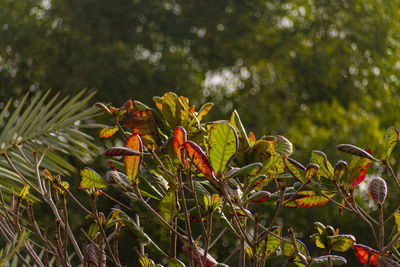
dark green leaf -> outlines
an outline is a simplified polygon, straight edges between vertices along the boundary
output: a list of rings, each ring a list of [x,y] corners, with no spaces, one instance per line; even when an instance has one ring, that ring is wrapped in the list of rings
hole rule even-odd
[[[315,258],[313,258],[311,265],[311,267],[320,267],[329,266],[329,258],[333,266],[339,266],[347,264],[347,260],[343,257],[336,255],[328,255],[326,256],[322,256]]]
[[[176,200],[175,189],[172,187],[170,187],[166,194],[161,201],[159,205],[159,213],[167,222],[171,222],[171,218],[178,214],[178,210]]]
[[[134,220],[130,218],[127,214],[121,211],[120,212],[120,217],[122,221],[128,228],[141,244],[145,245],[153,251],[164,256],[167,256],[150,238],[140,227],[138,227]]]
[[[240,177],[238,178],[246,177],[251,175],[255,175],[262,169],[263,165],[259,162],[255,162],[257,163],[252,163],[247,165],[240,168],[235,168],[228,172],[226,176],[224,177],[230,178]]]
[[[339,144],[341,145],[337,145],[337,149],[343,152],[357,156],[369,159],[373,161],[378,161],[378,160],[374,158],[371,154],[360,148],[356,146],[349,144]]]
[[[382,257],[383,256],[378,256],[378,257],[377,261],[380,267],[400,267],[400,264],[388,258]]]

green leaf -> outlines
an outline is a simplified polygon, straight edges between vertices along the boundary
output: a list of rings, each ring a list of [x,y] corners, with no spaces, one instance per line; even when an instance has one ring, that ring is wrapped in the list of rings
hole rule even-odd
[[[353,247],[353,246],[356,241],[355,237],[352,235],[336,235],[332,236],[327,236],[327,241],[329,246],[332,250],[340,252],[344,252]]]
[[[251,179],[251,180],[247,187],[244,191],[243,193],[243,197],[246,197],[251,191],[251,190],[255,189],[258,185],[264,182],[267,178],[267,176],[265,175],[261,175]]]
[[[153,251],[164,256],[168,255],[160,249],[150,238],[140,227],[138,227],[134,220],[130,218],[127,214],[121,211],[120,212],[120,217],[122,221],[123,225],[124,223],[132,233],[137,239],[140,243],[146,246]]]
[[[394,127],[389,127],[386,132],[385,141],[385,155],[384,159],[387,160],[390,156],[394,148],[397,144],[399,140],[399,131]]]
[[[319,172],[319,165],[318,165],[314,163],[309,163],[306,168],[306,170],[305,174],[306,180],[308,180],[313,179],[311,178],[315,176],[319,179],[318,180],[320,179]]]
[[[85,169],[81,170],[81,176],[82,180],[81,181],[80,186],[82,189],[91,190],[95,187],[95,188],[99,189],[107,186],[106,182],[104,181],[102,177],[93,170],[89,168],[83,168]]]
[[[271,195],[270,192],[266,191],[257,191],[257,192],[248,197],[245,201],[245,203],[254,203],[261,202],[265,201],[269,199]]]
[[[340,160],[335,164],[334,171],[334,180],[338,182],[339,182],[341,178],[342,178],[346,171],[347,171],[348,167],[347,163],[344,161]]]
[[[166,92],[162,98],[162,109],[161,111],[164,117],[167,124],[171,129],[175,129],[175,127],[181,124],[181,111],[184,110],[184,106],[182,102],[181,102],[176,94],[171,92]]]
[[[150,259],[149,259],[147,254],[143,255],[140,255],[139,260],[140,265],[141,263],[141,267],[155,267],[154,261]]]
[[[175,190],[172,186],[168,189],[167,193],[161,201],[159,205],[159,213],[167,222],[171,222],[171,218],[178,214],[178,209],[176,205],[176,199]]]
[[[306,168],[302,165],[296,161],[292,159],[288,158],[284,158],[283,160],[286,167],[292,175],[302,183],[306,183],[307,181],[305,174]]]
[[[265,239],[260,242],[258,246],[257,251],[258,254],[260,259],[262,259],[262,256],[265,248],[265,259],[272,257],[275,253],[277,249],[281,244],[281,239],[276,236],[281,236],[282,228],[280,227],[273,230],[273,234],[269,233],[268,235],[268,239]],[[264,247],[265,245],[265,240],[268,240],[266,248]]]
[[[278,135],[277,137],[276,135],[275,150],[282,158],[287,158],[291,156],[293,152],[293,146],[291,142],[289,140],[282,136]]]
[[[327,159],[326,155],[322,152],[317,150],[313,150],[311,156],[310,162],[313,163],[317,164],[320,168],[319,169],[319,174],[324,177],[328,179],[332,179],[334,174],[334,169],[330,163]]]
[[[236,153],[238,146],[238,138],[235,130],[230,124],[226,123],[216,123],[211,126],[209,137],[208,146],[209,158],[217,177],[220,178],[224,172],[227,166]]]
[[[236,158],[240,164],[244,164],[245,160],[246,154],[251,147],[250,144],[249,140],[244,127],[240,119],[238,112],[234,110],[230,118],[229,123],[230,124],[235,128],[237,134],[238,140],[238,149],[237,153]]]
[[[208,102],[203,105],[202,106],[197,114],[197,117],[200,122],[204,116],[207,115],[213,106],[214,104],[212,102]]]
[[[13,163],[26,178],[31,180],[32,185],[37,189],[35,170],[25,160],[13,145],[13,143],[18,143],[29,160],[33,161],[32,150],[40,151],[38,157],[47,147],[51,148],[42,161],[41,167],[46,168],[53,172],[67,175],[76,171],[76,167],[66,160],[71,156],[85,162],[89,162],[94,156],[98,150],[98,146],[92,142],[93,138],[79,129],[90,125],[84,121],[95,118],[94,117],[102,113],[98,108],[93,107],[83,110],[87,105],[93,94],[83,98],[84,91],[80,92],[70,99],[67,97],[60,99],[58,94],[50,98],[50,90],[44,94],[39,92],[31,95],[29,93],[19,100],[14,109],[13,101],[9,100],[2,109],[0,115],[0,125],[2,125],[0,133],[0,144],[1,150],[6,150]],[[20,191],[25,183],[16,172],[9,167],[4,158],[0,158],[0,170],[4,179],[0,179],[3,192],[8,193],[14,187],[16,191]]]
[[[219,206],[220,206],[222,202],[222,198],[217,194],[213,194],[212,196],[206,195],[203,196],[204,205],[206,209],[207,209],[211,212],[212,212],[216,211]]]
[[[333,266],[338,266],[347,264],[347,260],[343,257],[336,255],[328,255],[326,256],[322,256],[315,258],[313,258],[311,265],[311,267],[320,267],[329,266],[329,258]]]
[[[313,207],[322,206],[326,204],[330,200],[324,196],[318,195],[316,192],[312,191],[305,190],[299,192],[293,201],[286,204],[288,206],[292,206],[308,208]],[[321,191],[329,197],[332,198],[336,194],[328,191]]]
[[[251,157],[253,162],[261,162],[264,166],[264,162],[272,155],[275,154],[274,143],[274,141],[268,140],[258,140],[251,149]]]
[[[169,258],[167,263],[167,267],[186,267],[186,265],[182,262],[179,260],[175,258]]]
[[[400,232],[400,210],[398,210],[393,214],[396,227],[396,232]]]
[[[284,242],[282,246],[282,251],[283,255],[289,258],[293,259],[293,261],[298,262],[302,262],[299,255],[297,255],[292,243],[288,242]],[[309,254],[307,249],[305,245],[304,245],[302,241],[296,239],[296,244],[298,248],[300,253],[307,259],[309,258]]]
[[[347,187],[353,188],[359,184],[364,180],[366,173],[366,171],[369,166],[371,162],[371,160],[367,158],[363,157],[353,156],[350,160],[348,164],[348,174],[344,182]]]
[[[378,257],[377,261],[380,267],[400,267],[400,263],[394,261],[388,258],[382,257],[383,256],[378,256]]]
[[[319,222],[314,222],[314,225],[317,230],[319,234],[322,234],[326,228],[326,226]]]
[[[263,166],[261,163],[257,162],[256,163],[252,163],[247,165],[240,168],[234,168],[228,172],[227,173],[225,176],[227,178],[234,178],[236,177],[241,178],[249,176],[256,175],[261,170]]]
[[[356,146],[349,144],[341,144],[336,146],[337,149],[343,152],[354,155],[360,157],[369,159],[373,161],[380,161],[376,159],[371,155],[371,154],[360,148]]]

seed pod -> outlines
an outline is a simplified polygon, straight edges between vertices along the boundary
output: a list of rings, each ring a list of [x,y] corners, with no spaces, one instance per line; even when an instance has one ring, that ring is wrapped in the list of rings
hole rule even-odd
[[[368,186],[368,193],[371,198],[377,203],[379,204],[383,204],[387,194],[387,188],[385,180],[379,177],[377,177],[372,179]]]

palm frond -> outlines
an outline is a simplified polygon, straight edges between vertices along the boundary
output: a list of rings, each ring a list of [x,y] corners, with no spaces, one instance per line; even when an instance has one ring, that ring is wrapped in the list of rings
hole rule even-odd
[[[87,108],[86,107],[93,94],[83,97],[85,90],[71,98],[67,97],[60,99],[58,94],[53,97],[49,97],[50,91],[45,93],[27,94],[22,98],[14,101],[10,99],[0,113],[0,150],[5,151],[21,174],[30,180],[34,181],[34,169],[28,161],[33,162],[34,158],[31,151],[37,150],[43,153],[46,149],[50,148],[41,166],[55,172],[65,175],[75,171],[75,167],[67,160],[69,156],[85,162],[90,161],[99,149],[93,142],[92,137],[82,132],[81,128],[88,125],[88,121],[98,115],[99,111],[93,107]],[[6,192],[15,187],[19,187],[24,183],[18,174],[12,169],[4,158],[0,158],[0,189]],[[14,145],[18,144],[19,149]]]

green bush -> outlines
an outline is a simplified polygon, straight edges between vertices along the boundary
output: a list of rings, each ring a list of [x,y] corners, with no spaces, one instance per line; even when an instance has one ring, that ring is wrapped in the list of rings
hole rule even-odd
[[[82,197],[73,192],[79,185],[67,183],[58,170],[43,166],[47,149],[39,158],[36,150],[32,156],[19,147],[23,144],[10,140],[17,149],[10,154],[7,149],[2,153],[10,171],[26,184],[18,193],[11,192],[1,196],[0,233],[7,244],[1,252],[3,263],[20,262],[30,267],[32,261],[38,266],[50,266],[54,263],[58,266],[104,266],[108,263],[117,266],[127,265],[156,266],[243,266],[273,266],[277,264],[301,266],[337,266],[346,264],[349,257],[356,258],[366,266],[399,266],[400,212],[398,208],[388,211],[385,207],[386,196],[400,190],[400,184],[388,161],[399,139],[399,132],[393,126],[387,130],[383,155],[376,155],[369,150],[348,144],[339,144],[336,149],[351,156],[347,161],[340,160],[333,166],[322,151],[314,150],[306,167],[292,158],[293,144],[283,136],[263,136],[257,139],[252,132],[247,133],[237,112],[233,112],[229,120],[205,122],[204,118],[212,107],[213,103],[206,103],[197,111],[186,98],[170,92],[154,99],[156,108],[151,108],[140,102],[128,100],[122,107],[117,108],[99,103],[95,104],[109,120],[110,124],[100,130],[100,138],[123,140],[122,145],[112,145],[104,150],[103,155],[109,158],[109,169],[102,175],[88,167],[82,169],[80,186],[87,194]],[[321,223],[325,218],[314,221],[315,233],[302,241],[297,236],[303,229],[295,229],[296,221],[287,220],[287,214],[294,214],[292,218],[300,218],[306,208],[325,209],[333,207],[339,210],[338,216],[358,216],[357,225],[366,224],[369,230],[369,239],[374,248],[357,242],[357,235],[339,233],[339,229]],[[359,189],[371,164],[387,169],[396,186],[389,187],[386,180],[379,177],[370,178],[364,190]],[[53,217],[54,226],[42,224],[34,211],[35,206],[46,206]],[[71,226],[72,216],[87,220],[78,231]],[[306,244],[310,239],[318,249],[318,255],[311,255]],[[104,202],[111,202],[114,207],[101,212]],[[71,145],[78,145],[81,140],[72,134]],[[368,201],[378,212],[363,209]],[[130,232],[132,243],[121,242],[128,237],[124,234]],[[136,256],[122,254],[135,249]],[[355,256],[345,252],[354,250]],[[273,216],[265,216],[265,210]],[[87,146],[83,151],[91,152]]]

